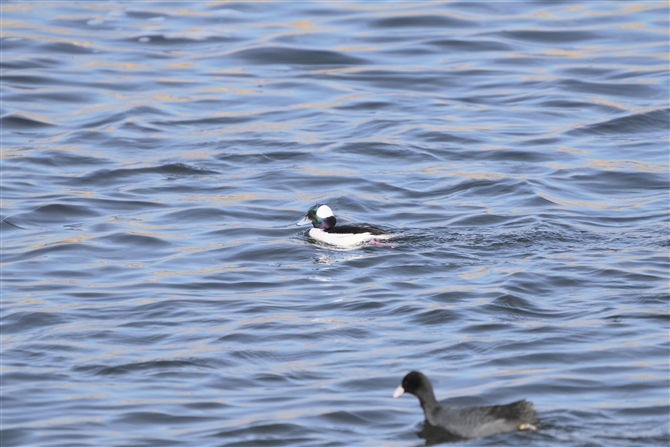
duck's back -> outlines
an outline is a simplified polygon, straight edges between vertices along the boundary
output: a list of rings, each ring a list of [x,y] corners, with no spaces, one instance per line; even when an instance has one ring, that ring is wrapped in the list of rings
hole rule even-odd
[[[389,233],[377,227],[367,224],[357,224],[353,225],[347,225],[337,226],[323,230],[331,234],[369,234],[375,236],[383,236],[390,235]]]
[[[537,416],[532,403],[525,400],[521,400],[510,404],[485,407],[474,407],[464,408],[444,406],[437,407],[430,416],[428,422],[442,428],[455,435],[465,438],[471,438],[511,432],[518,430],[534,430],[535,426],[539,424]]]

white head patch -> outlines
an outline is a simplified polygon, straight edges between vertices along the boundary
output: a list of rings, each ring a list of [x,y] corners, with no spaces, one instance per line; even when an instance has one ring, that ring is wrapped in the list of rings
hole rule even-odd
[[[334,215],[331,209],[326,205],[321,205],[317,210],[316,215],[321,218],[325,218],[329,217],[334,216]]]

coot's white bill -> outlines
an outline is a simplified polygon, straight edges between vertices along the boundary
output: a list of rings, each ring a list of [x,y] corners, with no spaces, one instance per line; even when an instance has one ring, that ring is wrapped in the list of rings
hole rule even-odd
[[[395,390],[393,394],[393,398],[396,398],[402,395],[405,391],[403,387],[402,386],[398,386]]]

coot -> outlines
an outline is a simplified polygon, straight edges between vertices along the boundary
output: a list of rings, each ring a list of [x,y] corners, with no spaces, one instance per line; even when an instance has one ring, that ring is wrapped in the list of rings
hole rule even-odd
[[[459,407],[440,405],[436,400],[432,386],[428,378],[420,372],[412,371],[405,376],[400,385],[395,391],[392,397],[396,398],[406,392],[415,395],[419,400],[424,412],[426,420],[429,424],[445,430],[453,435],[464,438],[471,438],[511,432],[519,430],[534,431],[540,425],[532,403],[525,400],[521,400],[503,405],[476,407]]]

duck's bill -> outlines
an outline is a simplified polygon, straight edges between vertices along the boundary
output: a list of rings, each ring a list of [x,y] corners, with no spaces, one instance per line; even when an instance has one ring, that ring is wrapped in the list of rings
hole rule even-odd
[[[402,386],[398,386],[395,390],[393,394],[393,398],[396,398],[402,395],[405,391],[403,387]]]
[[[301,226],[309,224],[311,224],[311,223],[310,219],[306,216],[305,217],[295,225],[300,226]]]

